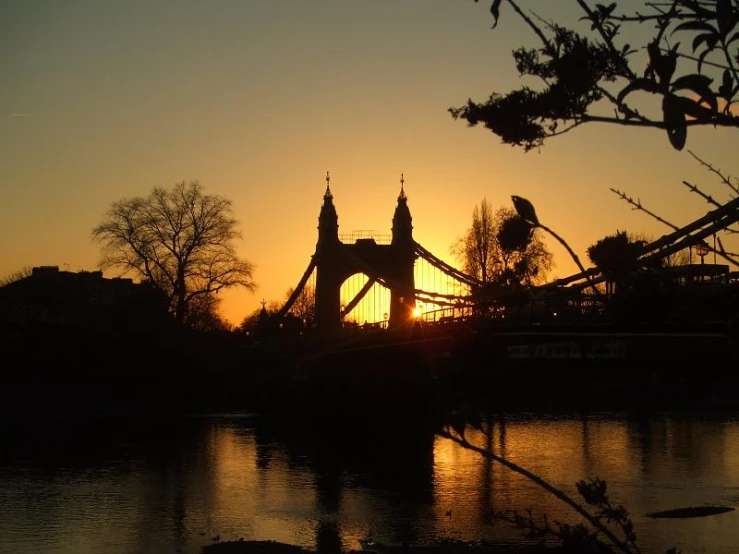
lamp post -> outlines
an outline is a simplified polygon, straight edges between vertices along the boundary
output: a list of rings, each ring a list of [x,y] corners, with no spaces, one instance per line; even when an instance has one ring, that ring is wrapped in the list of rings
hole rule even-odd
[[[702,241],[696,245],[696,254],[700,257],[701,261],[701,265],[703,265],[705,256],[707,255],[709,251],[709,247]]]
[[[701,261],[701,266],[705,265],[704,264],[704,257],[708,254],[709,250],[708,246],[701,240],[696,246],[696,254],[700,257]],[[704,279],[704,275],[702,271],[700,277],[701,283]]]

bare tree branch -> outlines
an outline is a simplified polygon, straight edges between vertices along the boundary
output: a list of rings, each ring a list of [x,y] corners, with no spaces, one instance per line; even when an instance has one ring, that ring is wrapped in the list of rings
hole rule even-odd
[[[219,196],[205,194],[200,184],[180,182],[170,189],[155,187],[147,198],[138,197],[114,202],[102,221],[92,231],[92,238],[103,245],[102,267],[117,267],[124,273],[132,271],[139,277],[148,281],[168,296],[171,312],[179,323],[186,322],[189,307],[196,299],[231,287],[240,286],[252,291],[255,287],[252,279],[253,265],[237,257],[234,242],[241,237],[237,228],[238,222],[232,215],[232,201]],[[198,300],[198,309],[203,313],[207,313],[219,303]]]

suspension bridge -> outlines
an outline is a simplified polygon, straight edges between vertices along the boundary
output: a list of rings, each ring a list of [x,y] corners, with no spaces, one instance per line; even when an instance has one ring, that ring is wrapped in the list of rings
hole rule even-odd
[[[313,303],[314,324],[317,331],[331,333],[351,325],[398,329],[420,319],[427,321],[461,320],[485,312],[500,292],[490,292],[475,276],[466,274],[438,257],[414,239],[412,220],[402,174],[390,235],[374,231],[359,231],[346,235],[339,235],[338,216],[328,174],[319,217],[317,245],[309,263],[292,294],[281,308],[279,315],[285,316],[302,296],[308,295]],[[724,204],[687,225],[644,246],[638,258],[641,265],[654,264],[676,252],[699,244],[706,245],[705,239],[736,224],[739,219],[739,197]],[[530,298],[559,296],[572,306],[592,305],[598,298],[596,287],[608,277],[594,267],[581,273],[528,289]],[[715,253],[736,266],[736,259],[722,248]]]
[[[325,191],[319,217],[318,238],[315,251],[297,286],[280,311],[280,316],[286,315],[302,295],[310,290],[314,296],[315,325],[318,331],[334,332],[346,325],[376,326],[391,329],[400,328],[417,319],[434,320],[463,317],[471,314],[474,307],[472,291],[482,284],[478,279],[459,270],[437,256],[414,239],[412,221],[402,174],[390,235],[374,231],[356,231],[345,236],[338,233],[338,217],[330,185],[330,177],[327,173]]]

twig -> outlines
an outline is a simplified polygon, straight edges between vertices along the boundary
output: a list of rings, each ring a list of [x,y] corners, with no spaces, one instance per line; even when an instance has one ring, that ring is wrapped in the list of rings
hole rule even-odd
[[[616,194],[622,199],[633,206],[637,210],[643,211],[644,212],[658,221],[666,225],[676,231],[679,230],[679,227],[667,221],[656,214],[645,208],[641,204],[640,200],[635,200],[629,196],[625,193],[617,189],[611,188],[610,190]]]
[[[721,204],[715,200],[709,195],[700,190],[697,186],[690,183],[684,180],[681,182],[692,192],[702,197],[708,203],[716,207],[720,207]]]
[[[621,68],[624,73],[624,77],[628,79],[633,80],[637,78],[636,74],[630,68],[626,59],[616,47],[613,42],[613,35],[609,35],[604,27],[602,22],[595,16],[592,10],[584,0],[575,0],[586,14],[591,23],[595,27],[612,56],[614,60],[618,60],[622,62]]]
[[[710,164],[706,162],[689,149],[688,152],[689,154],[708,170],[718,176],[721,181],[725,184],[731,189],[733,193],[739,195],[739,185],[734,185],[731,181],[731,176],[725,176],[719,169],[715,168]]]
[[[440,436],[447,438],[469,450],[473,451],[492,461],[495,461],[530,480],[541,487],[572,508],[586,520],[596,529],[604,534],[614,546],[623,552],[629,554],[633,552],[626,543],[621,540],[607,527],[568,495],[537,475],[507,459],[485,449],[476,446],[467,441],[462,435],[458,436],[454,435],[448,431],[444,430],[439,432]]]
[[[665,220],[642,206],[640,200],[635,200],[627,195],[623,192],[616,189],[609,189],[625,201],[630,204],[636,209],[642,211],[676,231],[680,231],[682,229]],[[709,250],[716,253],[717,255],[735,265],[739,265],[739,260],[736,260],[736,254],[728,253],[722,248],[718,250],[706,244]],[[714,206],[722,209],[725,205],[716,202],[711,199]],[[705,198],[707,196],[696,188],[695,192],[701,195]],[[721,230],[732,232],[737,232],[727,227]],[[691,186],[683,180],[687,187]]]
[[[714,199],[709,195],[700,190],[697,186],[690,183],[686,181],[681,182],[692,192],[698,195],[703,198],[706,202],[715,207],[721,207],[722,204]],[[739,233],[739,230],[728,227],[723,230],[730,233]]]
[[[514,0],[508,0],[509,4],[527,24],[539,38],[548,51],[552,53],[553,56],[556,55],[556,51],[539,27],[535,24],[531,18],[524,13],[522,9],[518,6]]]

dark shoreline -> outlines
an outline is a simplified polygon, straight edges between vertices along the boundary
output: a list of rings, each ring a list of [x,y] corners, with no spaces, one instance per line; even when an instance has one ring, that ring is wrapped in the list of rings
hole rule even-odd
[[[349,550],[342,553],[333,551],[329,552],[314,551],[297,546],[273,541],[247,541],[240,540],[220,542],[202,547],[202,554],[363,554],[367,553],[378,554],[542,554],[546,553],[551,554],[564,552],[561,547],[549,546],[496,543],[480,541],[466,541],[446,540],[431,544],[394,546],[381,545],[375,550]]]
[[[40,327],[6,332],[0,343],[11,362],[3,373],[0,415],[24,414],[74,416],[116,415],[133,417],[237,411],[247,411],[288,418],[298,415],[321,422],[354,417],[369,421],[423,418],[435,426],[462,403],[472,404],[482,412],[558,411],[718,411],[739,409],[739,380],[734,353],[712,340],[697,339],[686,343],[679,333],[651,348],[647,338],[639,338],[629,359],[511,359],[506,355],[512,329],[466,329],[450,334],[443,330],[411,330],[403,336],[380,333],[345,338],[344,342],[295,340],[254,344],[233,333],[211,334],[136,332],[113,334],[58,328]],[[531,336],[548,330],[529,326],[514,332],[515,340],[531,341]]]

